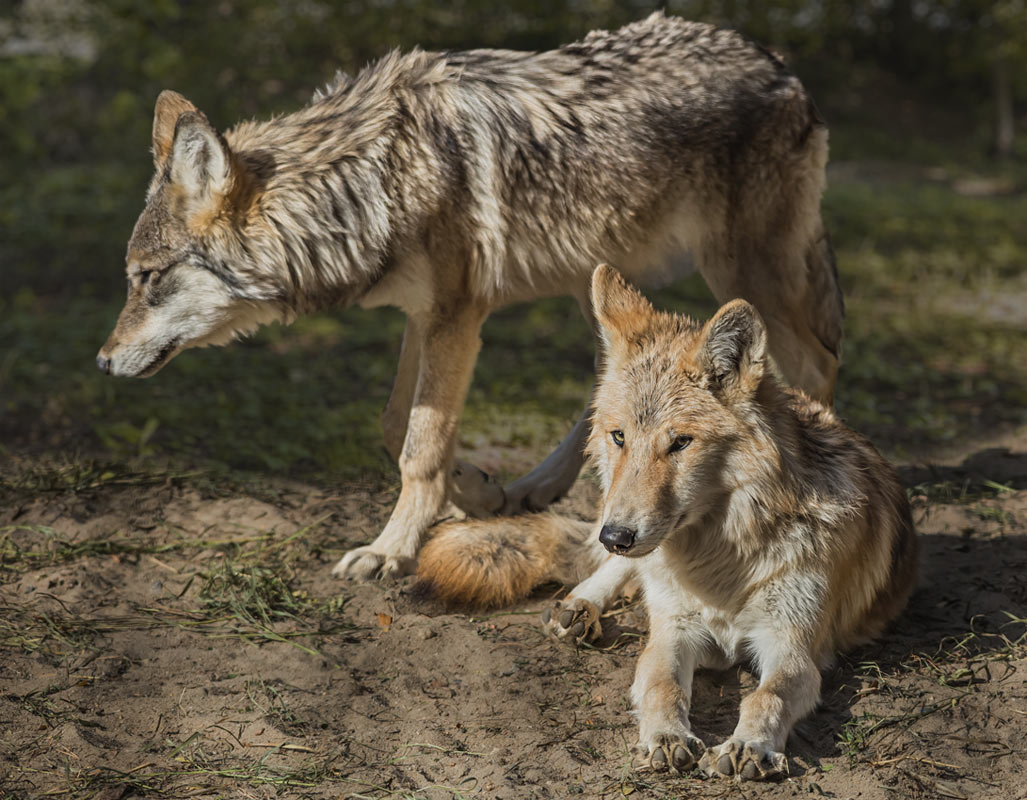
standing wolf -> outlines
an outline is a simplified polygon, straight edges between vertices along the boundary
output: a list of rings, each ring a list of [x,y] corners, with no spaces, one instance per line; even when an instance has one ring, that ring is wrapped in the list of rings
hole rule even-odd
[[[758,780],[788,771],[783,748],[792,725],[815,707],[820,695],[820,671],[837,653],[874,636],[902,609],[914,583],[918,548],[905,491],[896,474],[870,443],[841,424],[826,407],[796,391],[783,391],[766,368],[767,333],[752,305],[738,300],[728,303],[706,324],[655,310],[610,267],[598,267],[593,280],[594,307],[608,356],[597,386],[588,451],[599,472],[604,492],[598,521],[594,525],[549,514],[442,526],[424,549],[419,570],[422,581],[442,600],[483,606],[508,603],[546,579],[581,581],[561,607],[542,615],[547,629],[558,637],[593,638],[601,632],[597,616],[629,578],[640,578],[650,624],[649,642],[640,658],[630,695],[640,723],[638,750],[651,767],[683,770],[699,763],[710,773]],[[725,668],[750,659],[761,673],[759,687],[742,700],[738,724],[728,740],[709,750],[689,727],[692,675],[697,667]]]
[[[490,311],[502,305],[549,295],[574,295],[589,321],[588,278],[598,261],[615,260],[634,281],[661,284],[696,266],[718,298],[745,297],[761,309],[768,324],[771,354],[787,380],[826,401],[831,398],[839,356],[843,310],[830,247],[819,213],[827,150],[827,131],[804,87],[776,58],[731,32],[657,14],[615,32],[594,32],[581,41],[544,54],[498,51],[390,54],[352,78],[341,75],[300,111],[265,122],[244,122],[222,135],[181,95],[165,91],[157,100],[153,129],[154,178],[127,249],[128,300],[97,360],[112,375],[149,377],[185,348],[223,344],[265,323],[339,305],[397,306],[407,314],[397,378],[383,416],[384,444],[399,464],[403,489],[383,533],[370,545],[347,552],[334,572],[355,579],[410,571],[424,535],[449,498],[473,515],[543,507],[567,490],[579,472],[588,424],[584,415],[557,449],[532,473],[503,490],[477,469],[452,460],[457,425],[479,346],[479,328]]]

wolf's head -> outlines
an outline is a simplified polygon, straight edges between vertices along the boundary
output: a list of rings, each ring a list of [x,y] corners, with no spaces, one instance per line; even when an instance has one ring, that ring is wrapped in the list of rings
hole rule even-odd
[[[114,329],[96,358],[100,369],[112,375],[150,377],[180,351],[192,347],[221,344],[283,315],[280,307],[244,286],[226,260],[238,196],[252,188],[252,178],[221,136],[198,109],[178,93],[165,90],[157,100],[153,128],[153,153],[156,171],[148,192],[146,205],[135,226],[127,251],[128,298]]]
[[[639,557],[653,551],[674,530],[694,523],[727,502],[740,468],[737,459],[758,457],[759,444],[752,431],[761,413],[761,395],[773,379],[765,374],[767,333],[756,310],[742,299],[726,304],[704,325],[682,316],[657,311],[610,266],[596,268],[592,281],[592,301],[604,343],[605,365],[597,387],[588,452],[599,470],[605,491],[600,539],[610,552]]]

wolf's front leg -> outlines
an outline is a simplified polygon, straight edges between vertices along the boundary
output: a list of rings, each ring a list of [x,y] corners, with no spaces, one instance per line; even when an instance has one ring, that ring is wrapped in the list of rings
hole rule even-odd
[[[425,533],[438,516],[445,502],[458,422],[480,344],[479,331],[486,314],[486,308],[464,301],[463,306],[440,309],[416,321],[416,331],[421,334],[417,376],[399,462],[402,484],[398,502],[383,531],[372,544],[349,551],[332,570],[336,576],[361,580],[402,575],[412,571]]]
[[[820,672],[804,648],[794,644],[785,631],[767,632],[766,636],[758,637],[756,643],[764,651],[757,653],[763,674],[758,688],[742,700],[739,721],[730,739],[707,751],[700,766],[710,775],[734,776],[740,780],[764,780],[788,774],[787,760],[783,752],[787,738],[794,723],[813,710],[819,700],[821,679]]]
[[[396,376],[391,394],[381,417],[385,448],[396,462],[400,462],[419,376],[424,333],[419,329],[419,320],[414,317],[408,317],[403,337]],[[505,498],[502,487],[489,475],[468,462],[456,461],[451,472],[450,499],[467,514],[476,517],[486,517],[496,513],[504,506]]]
[[[703,638],[699,630],[681,626],[677,618],[660,615],[650,608],[651,628],[650,639],[640,658],[631,690],[632,701],[640,723],[639,740],[634,751],[644,760],[645,765],[657,770],[685,771],[696,765],[705,752],[705,744],[691,732],[689,714],[693,675],[704,647]]]

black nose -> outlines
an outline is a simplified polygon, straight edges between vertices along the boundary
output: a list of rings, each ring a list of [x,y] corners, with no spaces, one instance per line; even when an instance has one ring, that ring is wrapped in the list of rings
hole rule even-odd
[[[636,535],[636,531],[623,527],[604,525],[599,536],[600,541],[610,553],[623,553],[630,549],[634,543]]]
[[[111,364],[111,360],[102,355],[98,355],[96,361],[97,365],[100,370],[106,374],[110,374]]]

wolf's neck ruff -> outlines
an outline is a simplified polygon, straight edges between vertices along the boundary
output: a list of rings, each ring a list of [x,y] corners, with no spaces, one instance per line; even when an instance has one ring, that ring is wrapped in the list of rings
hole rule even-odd
[[[210,252],[223,254],[252,299],[273,300],[294,315],[352,303],[367,291],[383,274],[391,257],[392,213],[387,195],[381,154],[372,153],[363,159],[347,155],[317,163],[314,159],[319,151],[314,141],[302,156],[275,148],[280,133],[281,120],[259,125],[249,124],[225,136],[231,145],[238,147],[238,162],[244,166],[240,180],[250,185],[233,195],[245,204],[225,210],[225,224],[209,229]]]
[[[225,228],[225,244],[246,281],[296,314],[356,302],[375,286],[396,260],[398,242],[417,234],[410,209],[438,206],[453,177],[425,167],[428,157],[416,143],[402,141],[413,94],[428,91],[430,86],[452,76],[444,58],[416,51],[409,54],[391,53],[353,79],[340,73],[327,88],[317,91],[309,105],[289,115],[262,122],[245,122],[225,135],[241,169],[235,197],[241,204],[228,210],[227,218],[244,223]]]

